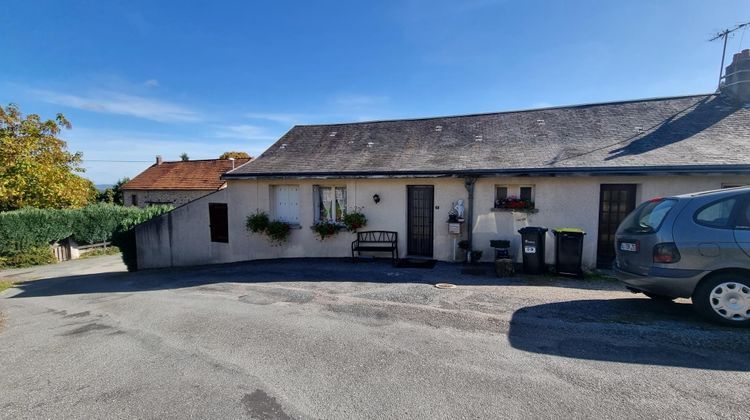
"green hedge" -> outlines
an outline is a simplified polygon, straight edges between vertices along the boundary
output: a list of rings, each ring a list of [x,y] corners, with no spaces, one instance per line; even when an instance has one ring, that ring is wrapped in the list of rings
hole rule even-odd
[[[83,244],[93,244],[108,241],[116,242],[114,237],[119,236],[120,248],[130,247],[128,259],[131,254],[134,262],[135,248],[134,241],[125,240],[121,233],[127,231],[136,225],[156,216],[171,210],[172,206],[152,206],[144,209],[101,203],[77,209],[39,209],[29,208],[7,212],[0,212],[0,255],[8,266],[19,255],[34,254],[37,248],[48,247],[51,243],[71,237],[77,242]],[[123,250],[123,258],[130,268],[126,256],[127,251]]]

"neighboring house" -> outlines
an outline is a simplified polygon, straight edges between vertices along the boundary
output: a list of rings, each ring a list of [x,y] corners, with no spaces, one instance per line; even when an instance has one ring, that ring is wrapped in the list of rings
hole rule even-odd
[[[221,175],[249,161],[251,159],[223,159],[176,161],[163,161],[161,156],[156,156],[156,163],[122,186],[124,203],[127,206],[145,207],[149,205],[164,204],[179,206],[223,188],[226,186],[226,182],[221,179]]]
[[[473,249],[484,251],[484,261],[493,259],[490,239],[511,239],[515,259],[521,259],[519,229],[526,226],[577,227],[586,230],[582,259],[586,267],[606,267],[613,261],[616,226],[634,206],[653,197],[720,188],[750,183],[750,94],[736,86],[748,86],[750,72],[739,72],[744,81],[727,87],[721,93],[447,117],[294,127],[256,159],[224,175],[228,187],[137,227],[138,267],[145,268],[228,262],[266,258],[312,257],[348,257],[354,235],[343,232],[320,242],[309,227],[322,217],[338,217],[333,208],[358,209],[369,218],[365,229],[398,231],[400,255],[454,261],[456,240],[468,238]],[[249,234],[245,228],[246,217],[260,210],[295,226],[287,242],[277,247],[261,235]],[[446,222],[454,202],[464,200],[467,218],[460,235],[450,233]],[[502,209],[510,195],[533,202],[533,209]],[[745,50],[729,68],[750,68],[750,55]],[[547,242],[547,263],[554,261],[554,242],[550,232]]]

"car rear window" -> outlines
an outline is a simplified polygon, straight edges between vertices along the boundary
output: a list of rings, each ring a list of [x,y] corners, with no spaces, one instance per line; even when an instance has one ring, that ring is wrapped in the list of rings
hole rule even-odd
[[[653,199],[642,204],[638,207],[623,220],[619,230],[622,232],[631,234],[642,233],[652,233],[657,231],[669,212],[676,202],[674,199]]]

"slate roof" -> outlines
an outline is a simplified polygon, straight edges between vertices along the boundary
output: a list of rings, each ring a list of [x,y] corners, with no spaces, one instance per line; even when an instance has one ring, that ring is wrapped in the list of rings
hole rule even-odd
[[[226,174],[223,178],[277,176],[441,174],[480,172],[507,173],[531,173],[594,170],[612,173],[629,169],[644,171],[673,167],[699,170],[713,167],[750,169],[750,145],[750,109],[735,104],[723,96],[708,94],[507,112],[445,117],[341,124],[295,126],[258,158]]]
[[[167,161],[153,165],[122,186],[125,190],[217,190],[226,182],[221,179],[221,175],[232,169],[232,161],[227,159],[213,159],[211,160]],[[235,159],[235,167],[249,161],[251,159]]]

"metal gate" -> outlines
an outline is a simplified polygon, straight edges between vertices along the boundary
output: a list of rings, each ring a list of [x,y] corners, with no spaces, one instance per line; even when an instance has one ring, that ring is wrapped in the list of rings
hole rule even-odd
[[[613,262],[615,258],[615,234],[618,227],[622,221],[635,207],[636,184],[601,184],[600,189],[599,219],[598,230],[597,261],[597,268],[611,268]]]
[[[434,187],[431,185],[409,185],[407,188],[407,254],[411,256],[422,256],[431,258],[433,254],[434,192]]]

